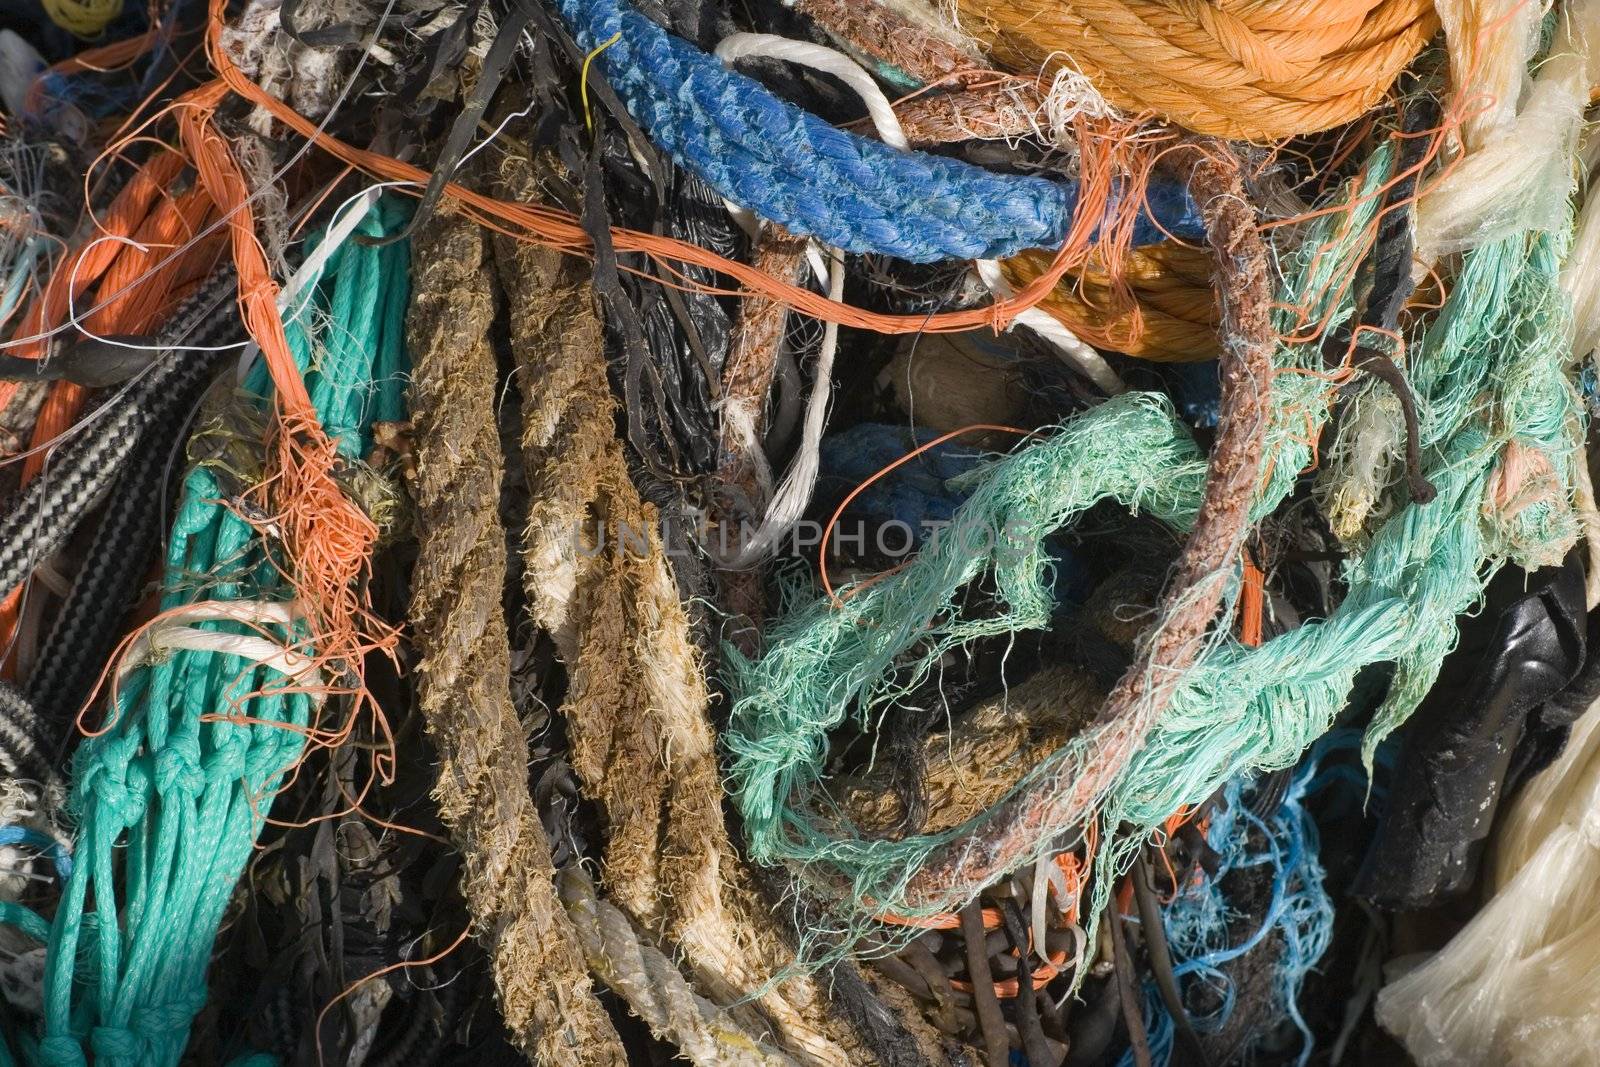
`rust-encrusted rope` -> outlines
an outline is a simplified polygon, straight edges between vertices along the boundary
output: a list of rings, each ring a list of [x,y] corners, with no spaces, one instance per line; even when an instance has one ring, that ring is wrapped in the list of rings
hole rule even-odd
[[[1097,745],[1098,757],[1078,775],[1051,788],[1030,789],[996,807],[979,832],[938,852],[911,881],[906,897],[914,903],[946,899],[953,888],[987,884],[1045,838],[1090,815],[1091,805],[1109,789],[1202,649],[1206,631],[1218,615],[1228,572],[1236,562],[1248,528],[1248,508],[1260,476],[1263,439],[1268,420],[1266,404],[1275,336],[1270,319],[1272,284],[1268,256],[1237,163],[1224,146],[1214,143],[1183,150],[1184,166],[1193,168],[1189,186],[1201,205],[1213,257],[1217,295],[1222,311],[1221,422],[1211,454],[1199,514],[1165,590],[1156,623],[1141,639],[1134,661],[1107,698],[1099,717],[1109,728]]]
[[[419,699],[442,764],[434,796],[465,862],[461,881],[478,938],[488,950],[507,1028],[519,1047],[543,1067],[622,1067],[628,1061],[610,1019],[596,999],[575,932],[555,892],[550,848],[528,789],[526,737],[511,702],[508,636],[501,603],[506,571],[505,532],[497,512],[502,468],[495,418],[496,366],[488,335],[493,314],[492,279],[483,266],[484,242],[482,228],[460,216],[436,216],[415,236],[413,291],[407,334],[415,366],[410,406],[414,414],[417,469],[415,492],[419,545],[410,613],[418,652]]]
[[[982,72],[983,58],[972,43],[944,24],[943,14],[928,7],[928,17],[919,24],[875,2],[859,0],[794,0],[793,8],[823,26],[835,39],[859,54],[876,60],[926,83],[958,79],[967,74]]]
[[[772,491],[772,476],[763,448],[765,411],[785,334],[788,307],[762,296],[743,299],[723,378],[721,417],[721,459],[716,481],[720,497],[717,518],[725,526],[716,546],[738,552],[744,528],[758,526]],[[764,597],[759,567],[723,571],[720,576],[726,607],[735,620],[728,637],[746,654],[752,654],[758,645]],[[803,273],[805,242],[772,225],[758,238],[753,261],[758,267],[794,285]]]

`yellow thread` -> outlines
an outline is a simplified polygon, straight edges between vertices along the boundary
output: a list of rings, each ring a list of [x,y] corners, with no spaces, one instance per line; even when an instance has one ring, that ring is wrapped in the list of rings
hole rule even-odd
[[[592,136],[593,130],[593,125],[587,89],[587,78],[591,63],[600,53],[617,42],[623,36],[620,30],[611,37],[597,46],[586,55],[580,73],[580,97],[585,117],[586,127]]]
[[[43,0],[43,7],[47,15],[55,24],[81,38],[90,38],[98,36],[108,24],[122,13],[124,0]]]

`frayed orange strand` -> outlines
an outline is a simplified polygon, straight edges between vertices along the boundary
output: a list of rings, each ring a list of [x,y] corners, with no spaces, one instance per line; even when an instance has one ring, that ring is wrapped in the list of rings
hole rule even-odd
[[[347,676],[358,680],[353,688],[359,705],[369,705],[386,734],[382,716],[359,678],[365,653],[375,650],[389,652],[398,644],[398,631],[375,618],[361,593],[379,531],[375,523],[348,498],[332,476],[339,463],[335,446],[323,430],[286,338],[278,303],[279,290],[256,234],[248,187],[226,141],[211,121],[215,109],[229,94],[222,82],[211,82],[175,101],[180,142],[199,173],[200,181],[226,222],[238,278],[240,310],[248,333],[259,347],[275,389],[277,420],[274,430],[276,452],[269,476],[251,492],[255,502],[279,526],[290,563],[286,577],[310,617],[319,641],[318,658],[340,663]]]
[[[1263,642],[1265,574],[1246,553],[1243,565],[1243,576],[1240,598],[1239,621],[1240,642],[1248,647],[1257,647]]]
[[[672,260],[700,266],[736,280],[747,288],[742,292],[706,289],[720,295],[761,295],[823,321],[888,334],[961,331],[985,327],[1001,331],[1017,314],[1041,301],[1070,269],[1085,262],[1098,230],[1103,240],[1128,241],[1140,198],[1124,196],[1119,217],[1106,221],[1113,176],[1098,165],[1097,153],[1085,153],[1079,189],[1079,205],[1064,243],[1049,268],[1013,296],[982,307],[930,315],[891,315],[858,308],[779,281],[757,268],[717,254],[692,243],[622,228],[610,229],[618,251],[644,253],[670,272]],[[379,153],[358,149],[330,135],[247,77],[234,63],[221,42],[227,0],[211,0],[207,52],[219,80],[192,92],[216,104],[229,91],[270,112],[274,117],[336,158],[374,177],[417,185],[416,195],[429,182],[429,172]],[[544,244],[572,254],[592,255],[592,242],[572,213],[549,206],[502,201],[449,181],[444,194],[459,203],[464,214],[499,234]]]
[[[175,201],[166,192],[185,167],[182,157],[169,151],[156,154],[133,174],[99,224],[100,234],[61,262],[20,322],[14,354],[38,360],[48,353],[52,336],[62,329],[87,292],[98,285],[110,294],[137,280],[138,285],[85,318],[85,326],[99,334],[137,334],[147,332],[169,305],[173,288],[191,255],[205,256],[205,246],[198,246],[181,258],[168,254],[157,271],[158,246],[171,247],[197,230],[211,208],[201,198],[186,196]],[[30,451],[20,471],[24,485],[43,469],[49,445],[69,429],[80,412],[86,392],[70,382],[54,382],[34,423]],[[0,601],[0,646],[11,648],[26,582]],[[0,410],[11,403],[21,385],[17,381],[0,382]],[[4,668],[9,674],[16,666],[9,657]]]
[[[213,111],[226,95],[226,88],[215,81],[182,97],[172,106],[177,115],[181,145],[199,174],[200,182],[226,220],[239,281],[239,304],[248,333],[259,346],[277,393],[277,402],[286,415],[315,420],[314,409],[288,345],[277,303],[278,285],[273,281],[264,250],[256,237],[249,190],[225,140],[212,123]]]
[[[413,961],[403,960],[380,968],[354,981],[327,1003],[318,1014],[316,1022],[316,1050],[318,1067],[323,1067],[324,1059],[322,1044],[323,1021],[332,1009],[366,983],[398,970],[431,965],[443,960],[463,944],[471,932],[472,926],[470,921],[454,941],[441,951],[427,958]]]

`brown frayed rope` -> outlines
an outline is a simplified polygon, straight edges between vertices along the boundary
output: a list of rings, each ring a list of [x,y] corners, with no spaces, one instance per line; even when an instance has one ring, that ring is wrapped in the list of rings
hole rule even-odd
[[[606,985],[618,993],[658,1039],[672,1043],[697,1067],[791,1067],[795,1061],[761,1042],[720,1008],[696,994],[674,964],[619,909],[599,898],[589,877],[577,868],[566,868],[556,877],[560,895],[591,967]]]
[[[493,315],[492,282],[483,266],[484,242],[482,229],[460,216],[435,218],[417,234],[407,340],[415,362],[411,403],[416,429],[416,505],[419,546],[410,613],[419,654],[419,700],[442,763],[435,798],[465,862],[461,882],[479,939],[488,951],[507,1029],[516,1043],[535,1061],[548,1067],[622,1067],[628,1059],[606,1012],[596,1000],[575,933],[554,891],[552,854],[528,788],[526,738],[511,702],[508,635],[501,605],[506,569],[505,531],[497,514],[502,467],[495,415],[496,365],[488,334]]]
[[[817,1065],[856,1063],[865,1059],[848,1027],[831,1019],[815,982],[799,978],[765,989],[776,972],[791,961],[768,917],[754,912],[755,891],[726,834],[714,737],[705,712],[709,701],[699,657],[657,527],[658,516],[630,482],[621,444],[615,437],[615,402],[607,383],[603,341],[587,267],[548,248],[503,239],[495,249],[508,300],[518,384],[523,393],[524,448],[531,512],[524,536],[526,589],[536,621],[549,632],[568,671],[569,689],[563,712],[579,782],[605,818],[605,891],[635,923],[676,948],[697,990],[755,1033],[770,1027],[779,1046],[802,1062]],[[500,177],[505,195],[530,197],[539,185],[538,164],[514,156],[503,161]]]
[[[717,520],[725,525],[727,543],[737,545],[743,524],[758,525],[772,491],[772,478],[764,450],[765,412],[785,335],[788,307],[765,297],[749,297],[741,301],[739,316],[723,375],[720,463],[715,483],[718,487]],[[764,600],[760,569],[751,567],[721,572],[723,599],[733,617],[728,636],[745,655],[753,655],[759,646]],[[753,260],[755,266],[789,283],[797,284],[803,271],[805,242],[772,223],[764,229],[756,245]]]

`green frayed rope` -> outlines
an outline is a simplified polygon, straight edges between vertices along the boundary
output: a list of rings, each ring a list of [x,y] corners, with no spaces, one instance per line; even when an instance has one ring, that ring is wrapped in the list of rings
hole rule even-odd
[[[1570,487],[1580,426],[1565,368],[1566,312],[1556,279],[1566,235],[1523,234],[1471,252],[1447,304],[1411,350],[1412,379],[1426,417],[1425,462],[1440,498],[1428,506],[1404,505],[1376,532],[1366,552],[1345,566],[1349,594],[1333,614],[1250,650],[1219,629],[1127,765],[1107,788],[1083,799],[1076,822],[1097,817],[1102,836],[1091,925],[1104,907],[1115,875],[1146,836],[1182,806],[1201,803],[1229,778],[1246,770],[1286,768],[1333,722],[1363,666],[1393,662],[1395,678],[1366,741],[1366,755],[1417,706],[1455,638],[1455,617],[1479,600],[1484,579],[1505,559],[1529,560],[1571,543],[1577,531],[1564,495],[1507,517],[1485,506],[1486,486],[1512,440],[1547,458],[1560,487]],[[994,464],[941,540],[899,574],[799,606],[773,627],[768,652],[752,663],[729,652],[731,781],[754,859],[788,866],[832,905],[847,931],[860,931],[882,912],[915,917],[955,909],[983,887],[963,885],[911,892],[912,881],[937,850],[963,848],[989,813],[942,833],[887,840],[864,836],[829,797],[823,775],[829,732],[852,716],[867,731],[950,651],[985,635],[1045,627],[1051,614],[1050,567],[1042,538],[1108,497],[1186,529],[1199,505],[1205,461],[1183,426],[1160,397],[1124,395],[1078,417],[1053,437]],[[1356,270],[1391,162],[1387,147],[1376,152],[1347,208],[1311,225],[1285,271],[1281,305],[1336,327],[1352,315],[1343,280]],[[1281,345],[1271,387],[1264,481],[1252,510],[1258,520],[1284,501],[1311,456],[1305,439],[1326,421],[1330,396],[1318,345]],[[1032,770],[1013,790],[1071,790],[1111,726],[1094,725]],[[980,576],[996,591],[990,618],[960,618],[957,594]],[[1035,849],[1006,863],[1013,870],[1052,850],[1075,822],[1040,827]],[[1287,335],[1298,325],[1284,316],[1278,327]],[[1223,575],[1236,595],[1238,574]]]
[[[121,680],[107,731],[85,742],[76,757],[70,807],[77,820],[76,863],[50,931],[45,984],[44,1037],[22,1037],[24,1062],[60,1067],[94,1062],[97,1067],[171,1067],[181,1060],[193,1018],[206,1001],[205,975],[223,913],[286,771],[300,758],[317,701],[305,692],[285,692],[281,672],[244,656],[208,651],[156,651]],[[288,326],[288,339],[324,425],[344,456],[357,459],[368,447],[373,417],[402,411],[403,331],[409,261],[404,243],[377,249],[349,241],[329,258],[307,313]],[[200,464],[189,470],[168,550],[162,609],[209,601],[287,604],[292,598],[274,551],[257,529],[225,505],[227,493],[212,470]],[[247,626],[228,621],[191,623],[197,629],[242,636],[270,632],[286,648],[305,639],[303,624]],[[380,238],[404,225],[404,208],[383,200],[365,218],[357,231]],[[270,387],[259,361],[235,407],[257,415],[270,409]]]

